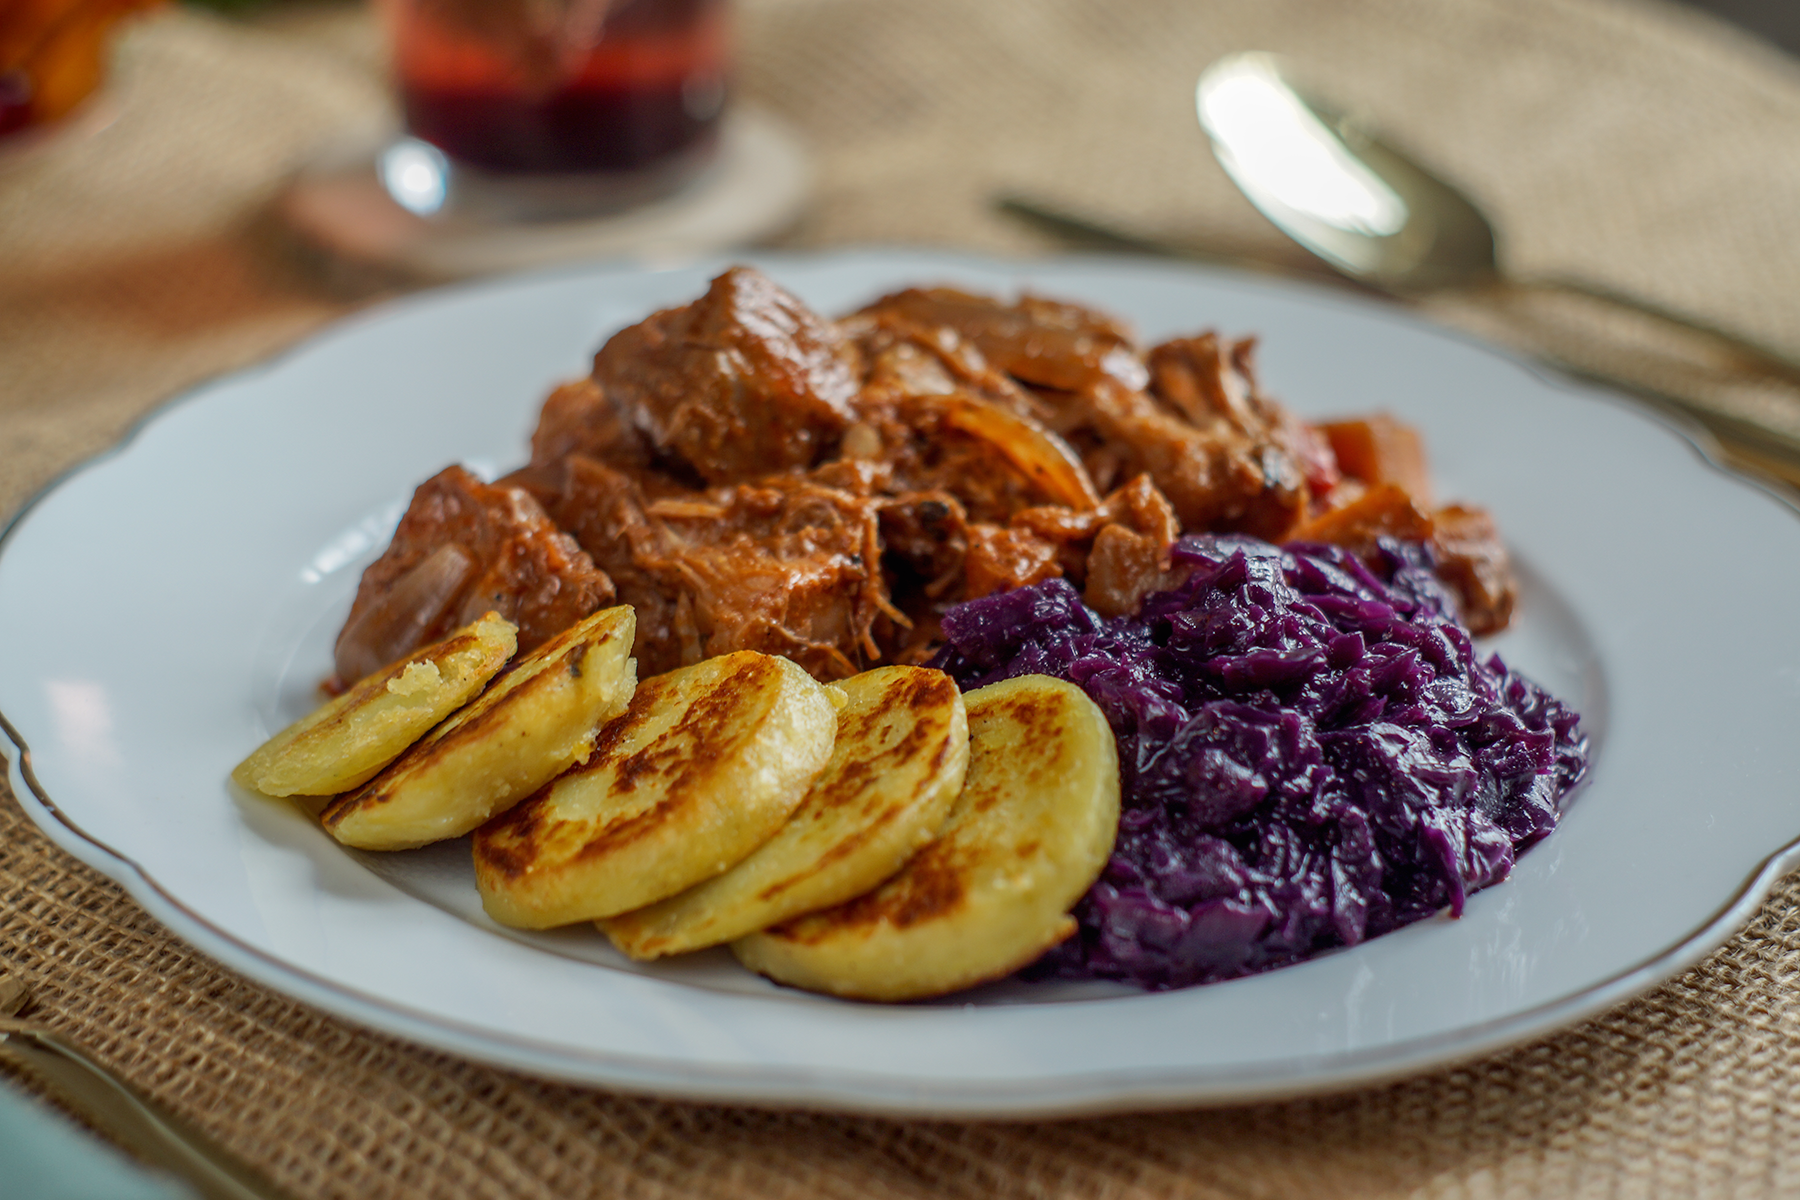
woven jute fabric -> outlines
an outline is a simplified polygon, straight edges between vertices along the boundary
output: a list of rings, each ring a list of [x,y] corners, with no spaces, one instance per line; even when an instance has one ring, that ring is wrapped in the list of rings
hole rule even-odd
[[[667,1102],[544,1083],[374,1035],[238,978],[172,938],[111,883],[51,846],[8,796],[0,799],[0,963],[28,981],[43,1016],[301,1197],[769,1197],[1778,1196],[1800,1191],[1800,881],[1780,886],[1749,927],[1695,969],[1645,996],[1558,1036],[1462,1067],[1340,1096],[1256,1107],[1019,1124],[901,1121]],[[1657,4],[1598,0],[748,0],[739,7],[740,87],[804,131],[819,169],[814,202],[784,243],[800,249],[903,242],[1005,254],[1045,254],[1056,244],[992,210],[995,192],[1018,191],[1152,237],[1303,265],[1211,164],[1192,121],[1192,77],[1213,56],[1241,48],[1275,49],[1478,195],[1504,229],[1507,264],[1521,273],[1576,272],[1800,352],[1800,245],[1787,227],[1800,211],[1800,66],[1702,17]],[[106,131],[0,170],[0,513],[10,513],[63,470],[114,443],[158,403],[201,380],[262,358],[380,294],[299,254],[267,211],[285,176],[328,143],[383,119],[388,102],[372,20],[357,9],[284,5],[243,24],[172,10],[142,23],[122,41]],[[1426,313],[1529,349],[1601,357],[1615,369],[1702,389],[1721,410],[1800,432],[1800,401],[1789,391],[1696,366],[1667,331],[1539,293],[1433,300]]]

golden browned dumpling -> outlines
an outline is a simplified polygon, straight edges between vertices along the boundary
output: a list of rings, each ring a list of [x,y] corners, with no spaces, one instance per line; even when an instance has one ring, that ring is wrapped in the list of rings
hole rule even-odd
[[[615,945],[635,958],[648,959],[717,944],[802,914],[849,900],[880,884],[934,837],[963,785],[968,759],[968,729],[961,692],[947,674],[919,667],[897,666],[872,670],[835,684],[849,699],[839,716],[832,758],[813,783],[799,809],[774,837],[726,872],[658,903],[600,922]]]
[[[235,769],[231,777],[242,786],[273,796],[330,796],[358,786],[374,776],[437,724],[476,695],[510,659],[516,648],[516,626],[491,611],[478,621],[360,681],[343,694],[274,736]]]
[[[480,697],[450,717],[373,779],[333,801],[320,816],[326,829],[343,844],[374,850],[404,849],[466,834],[497,813],[506,810],[591,752],[597,726],[624,710],[635,688],[635,662],[629,657],[636,627],[632,609],[622,606],[597,612],[542,645],[495,680]]]
[[[506,925],[541,928],[609,916],[654,902],[726,870],[768,839],[787,821],[830,756],[836,732],[836,704],[828,689],[787,660],[743,650],[643,681],[628,710],[600,731],[591,758],[477,833],[473,848],[478,885],[488,914]]]
[[[1101,711],[1077,686],[1045,676],[1025,676],[967,694],[970,760],[965,786],[939,836],[884,885],[855,900],[737,940],[732,948],[742,963],[780,983],[852,998],[893,1001],[939,995],[1007,975],[1074,933],[1076,923],[1067,913],[1098,877],[1112,851],[1119,811],[1119,782],[1114,737]]]

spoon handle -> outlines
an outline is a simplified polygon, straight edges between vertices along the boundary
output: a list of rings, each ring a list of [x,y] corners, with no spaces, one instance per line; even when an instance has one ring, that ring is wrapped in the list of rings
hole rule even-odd
[[[1699,318],[1589,280],[1569,276],[1548,275],[1523,278],[1510,276],[1506,282],[1515,286],[1555,291],[1582,296],[1649,317],[1671,326],[1707,337],[1726,349],[1749,371],[1779,378],[1800,386],[1800,359]]]
[[[1800,439],[1754,422],[1736,419],[1692,399],[1631,380],[1607,370],[1587,366],[1540,350],[1533,357],[1561,374],[1629,394],[1701,426],[1733,460],[1733,465],[1800,487]],[[1295,278],[1323,280],[1403,302],[1413,297],[1378,290],[1342,274],[1316,274],[1275,262],[1233,257],[1184,245],[1178,246],[1104,224],[1035,199],[1013,194],[993,197],[996,210],[1027,221],[1040,230],[1092,248],[1177,258]],[[1711,338],[1731,350],[1752,371],[1800,383],[1800,361],[1705,322],[1600,285],[1573,278],[1550,276],[1525,279],[1510,276],[1495,282],[1506,289],[1560,291],[1596,299]]]
[[[215,1143],[102,1066],[62,1035],[16,1019],[0,1017],[0,1061],[24,1068],[43,1083],[74,1112],[143,1161],[178,1178],[205,1200],[282,1200],[284,1195]]]
[[[989,198],[993,209],[1081,249],[1177,259],[1261,274],[1334,283],[1363,293],[1380,294],[1362,283],[1326,269],[1310,270],[1302,266],[1210,249],[1202,245],[1174,242],[1133,232],[1076,213],[1052,203],[1015,193],[1002,193]]]
[[[1731,461],[1721,464],[1780,482],[1791,489],[1800,488],[1800,438],[1752,421],[1737,418],[1674,392],[1655,388],[1608,371],[1589,368],[1560,357],[1539,354],[1538,361],[1570,378],[1620,391],[1701,427]]]

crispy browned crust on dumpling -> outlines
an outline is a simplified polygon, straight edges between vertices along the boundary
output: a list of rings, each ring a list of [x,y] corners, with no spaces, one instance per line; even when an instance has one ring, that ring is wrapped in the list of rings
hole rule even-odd
[[[587,761],[478,831],[473,843],[477,881],[487,913],[506,925],[541,928],[609,916],[654,902],[726,870],[772,836],[790,816],[830,755],[836,731],[836,706],[829,691],[788,660],[746,651],[711,659],[643,682],[627,711],[603,728]]]
[[[744,965],[783,984],[859,999],[907,1000],[943,994],[1007,975],[1075,932],[1069,911],[1099,875],[1112,851],[1119,813],[1119,782],[1115,741],[1103,713],[1076,685],[1035,674],[1005,681],[965,695],[972,747],[966,782],[942,832],[890,880],[856,900],[738,939],[731,948]]]
[[[946,674],[925,668],[895,665],[860,674],[834,685],[847,696],[830,761],[814,780],[800,807],[776,835],[726,872],[657,903],[600,922],[615,945],[637,959],[655,958],[717,944],[802,914],[849,900],[880,884],[934,837],[962,787],[968,761],[968,727],[960,690]]]

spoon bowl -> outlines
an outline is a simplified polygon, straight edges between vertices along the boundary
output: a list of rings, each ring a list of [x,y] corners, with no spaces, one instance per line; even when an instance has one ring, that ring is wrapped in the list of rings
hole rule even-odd
[[[1259,210],[1294,240],[1344,274],[1387,291],[1404,294],[1493,284],[1500,278],[1495,233],[1488,219],[1463,193],[1373,136],[1326,102],[1303,93],[1287,81],[1273,55],[1246,52],[1221,59],[1201,75],[1196,91],[1197,110],[1222,168]]]
[[[1800,385],[1800,361],[1698,318],[1595,282],[1563,276],[1521,278],[1504,271],[1494,226],[1469,196],[1327,102],[1293,83],[1281,61],[1268,53],[1246,52],[1220,58],[1201,74],[1196,86],[1196,110],[1220,165],[1253,205],[1297,243],[1349,279],[1406,299],[1447,291],[1488,292],[1535,290],[1574,294],[1647,317],[1710,343],[1732,372]],[[1773,460],[1783,476],[1800,481],[1800,437],[1721,414],[1703,401],[1573,363],[1554,362],[1569,373],[1619,386],[1697,420],[1730,448],[1748,449],[1760,464]]]

